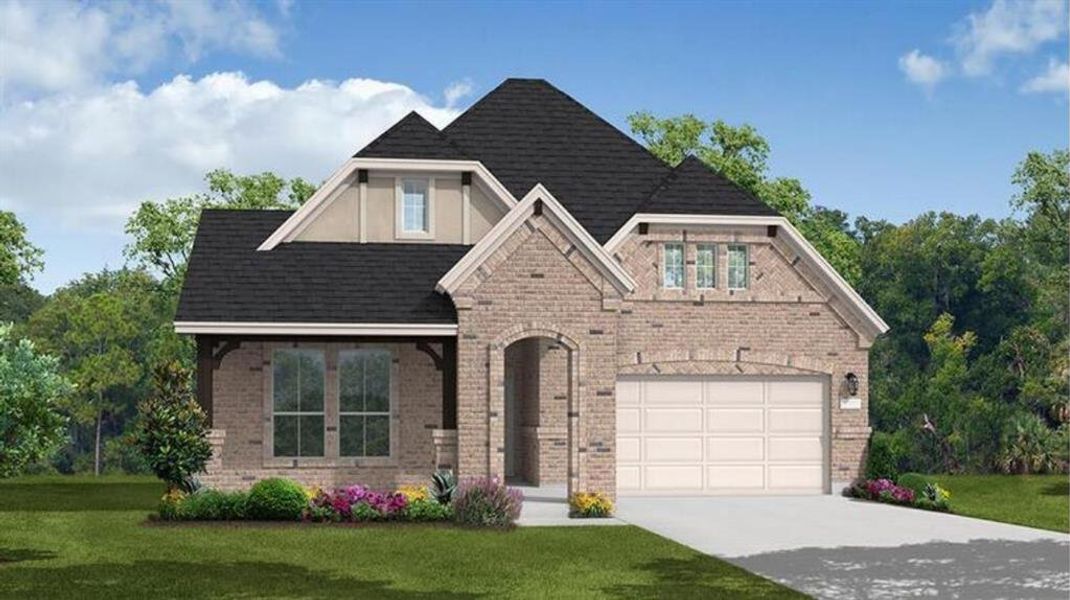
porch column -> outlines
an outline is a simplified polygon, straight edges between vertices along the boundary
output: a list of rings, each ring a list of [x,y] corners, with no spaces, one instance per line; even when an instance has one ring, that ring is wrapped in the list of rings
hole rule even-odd
[[[197,356],[196,377],[196,397],[202,409],[206,414],[209,428],[213,427],[213,382],[214,360],[213,354],[215,342],[212,337],[203,335],[196,335]]]
[[[442,346],[442,430],[457,430],[457,340],[454,336],[444,339]]]

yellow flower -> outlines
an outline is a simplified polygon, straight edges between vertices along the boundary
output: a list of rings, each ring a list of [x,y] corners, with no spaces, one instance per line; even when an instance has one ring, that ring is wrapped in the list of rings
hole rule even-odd
[[[598,492],[577,492],[572,495],[569,500],[571,511],[574,515],[584,517],[599,517],[611,515],[613,510],[613,504],[605,494]]]
[[[429,499],[429,494],[427,488],[423,486],[411,485],[398,487],[397,493],[398,493],[406,497],[407,501],[410,503],[417,501],[423,501]]]
[[[322,489],[318,486],[309,486],[303,488],[307,499],[310,500],[314,498],[322,493]]]

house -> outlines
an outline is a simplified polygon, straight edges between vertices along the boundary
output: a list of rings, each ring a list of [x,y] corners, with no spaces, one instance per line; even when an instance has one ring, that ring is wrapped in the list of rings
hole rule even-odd
[[[435,468],[453,468],[462,476],[492,475],[539,485],[567,483],[568,490],[631,494],[819,494],[858,475],[870,432],[867,415],[868,348],[887,325],[782,216],[691,157],[673,169],[575,100],[543,80],[509,79],[441,131],[413,112],[351,157],[296,211],[205,211],[200,220],[174,327],[197,338],[197,395],[210,416],[215,451],[204,482],[222,488],[244,487],[259,478],[281,475],[324,487],[358,482],[383,487],[426,482]]]

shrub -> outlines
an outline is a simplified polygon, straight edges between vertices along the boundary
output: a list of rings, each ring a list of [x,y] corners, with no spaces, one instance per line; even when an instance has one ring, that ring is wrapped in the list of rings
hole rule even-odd
[[[441,469],[432,474],[432,485],[429,490],[431,494],[440,504],[447,505],[451,502],[457,486],[457,481],[453,471],[446,469]]]
[[[187,495],[182,501],[179,507],[178,515],[181,520],[240,520],[246,518],[248,493],[244,492],[225,492],[208,489],[203,489],[195,493]]]
[[[883,432],[875,432],[871,437],[866,463],[865,474],[866,478],[871,480],[886,479],[893,480],[897,478],[899,474],[897,454],[894,447],[894,441],[891,435]]]
[[[383,515],[377,510],[371,506],[365,503],[361,503],[353,506],[352,509],[352,516],[353,520],[360,522],[377,521],[382,519]]]
[[[448,505],[444,505],[431,498],[413,500],[409,503],[405,509],[402,518],[409,521],[418,522],[440,521],[449,520],[452,516],[452,512]]]
[[[516,489],[508,488],[496,478],[476,478],[463,481],[458,486],[452,504],[455,520],[460,524],[474,526],[507,527],[513,525],[520,515],[523,501],[523,493]]]
[[[190,389],[190,372],[176,363],[159,366],[154,373],[155,388],[151,397],[139,404],[137,425],[131,438],[140,450],[150,469],[172,489],[178,488],[190,491],[190,480],[198,473],[202,472],[212,453],[212,448],[207,439],[207,424],[205,415],[192,396]]]
[[[950,510],[950,492],[935,483],[927,483],[915,501],[916,506],[927,510],[944,511]]]
[[[161,499],[158,508],[158,513],[161,519],[171,521],[180,519],[180,508],[183,500],[186,494],[180,490],[176,488],[167,491]]]
[[[1061,460],[1064,453],[1060,433],[1048,427],[1043,419],[1032,413],[1019,416],[1009,423],[1003,436],[998,464],[1005,473],[1018,474],[1055,472],[1061,470]]]
[[[913,491],[916,497],[920,497],[923,493],[925,489],[931,482],[923,475],[915,473],[908,473],[902,475],[898,478],[897,483],[900,487],[904,487]]]
[[[613,505],[610,499],[602,493],[598,492],[579,492],[571,495],[569,499],[570,511],[570,516],[581,518],[598,518],[611,516],[613,511]]]
[[[247,513],[250,518],[262,520],[299,520],[308,504],[305,491],[300,485],[291,480],[279,478],[270,478],[259,481],[250,489],[247,500]]]

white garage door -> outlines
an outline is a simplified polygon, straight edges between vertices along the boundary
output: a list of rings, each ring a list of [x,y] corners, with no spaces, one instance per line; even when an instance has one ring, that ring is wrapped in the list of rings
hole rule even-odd
[[[617,482],[619,494],[814,494],[825,492],[827,454],[826,447],[825,382],[818,378],[689,378],[655,376],[622,380],[617,383]]]

